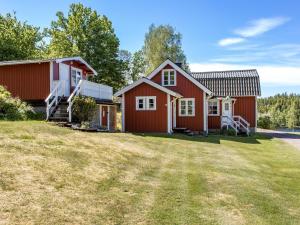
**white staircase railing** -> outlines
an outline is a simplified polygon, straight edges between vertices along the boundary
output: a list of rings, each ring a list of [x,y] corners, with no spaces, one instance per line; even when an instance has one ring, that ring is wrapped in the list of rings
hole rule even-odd
[[[96,99],[107,100],[108,100],[112,101],[113,91],[112,87],[105,85],[92,82],[85,80],[80,80],[78,84],[70,96],[67,101],[68,101],[69,106],[68,106],[67,110],[69,114],[69,122],[72,122],[72,106],[74,101],[74,97],[80,94],[80,95],[92,97]]]
[[[232,119],[234,118],[227,116],[222,116],[221,119],[221,127],[222,129],[225,125],[228,131],[229,126],[233,128],[235,131],[235,135],[237,135],[239,126],[237,122]]]
[[[233,116],[234,122],[235,120],[238,124],[240,129],[242,127],[246,132],[248,136],[250,133],[250,125],[248,121],[247,121],[242,117],[238,115],[234,115],[236,116]]]
[[[61,81],[57,81],[56,86],[54,88],[45,100],[46,104],[46,108],[47,120],[48,120],[50,116],[53,111],[52,106],[55,104],[56,107],[58,104],[59,96],[63,96],[64,94],[64,81],[60,80]]]
[[[67,101],[69,104],[68,109],[67,107],[67,111],[69,114],[69,122],[72,122],[72,106],[74,101],[74,97],[80,94],[83,82],[83,80],[80,80],[78,84],[75,88],[71,95],[69,97]]]

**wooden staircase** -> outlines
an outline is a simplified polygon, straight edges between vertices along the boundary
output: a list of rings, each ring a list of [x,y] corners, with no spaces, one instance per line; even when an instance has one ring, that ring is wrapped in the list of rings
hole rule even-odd
[[[228,131],[228,128],[231,128],[235,130],[235,134],[237,135],[240,134],[244,134],[248,136],[250,135],[250,126],[249,122],[244,119],[243,117],[236,115],[232,117],[226,116],[222,116],[221,119],[221,129],[222,129],[226,128]]]
[[[58,103],[54,108],[51,113],[48,120],[50,121],[61,122],[68,122],[68,118],[69,114],[67,111],[68,105],[67,98],[65,97],[60,97],[58,101]]]

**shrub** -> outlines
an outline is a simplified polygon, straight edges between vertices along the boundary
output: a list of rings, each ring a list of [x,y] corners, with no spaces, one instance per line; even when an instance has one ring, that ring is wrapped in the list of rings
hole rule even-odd
[[[24,120],[29,119],[34,116],[35,116],[35,112],[34,112],[32,107],[21,101],[20,99],[12,97],[10,92],[6,91],[8,90],[2,86],[0,86],[0,119],[7,120]]]
[[[257,122],[258,127],[265,129],[270,129],[272,125],[272,122],[270,116],[264,115],[265,116],[260,116],[258,120],[258,124]]]
[[[91,121],[93,119],[97,106],[97,105],[94,99],[90,97],[76,96],[74,99],[73,108],[73,112],[74,116],[78,119],[80,123],[85,122]]]
[[[235,136],[236,134],[236,132],[233,128],[229,127],[228,129],[225,127],[223,127],[222,130],[222,134],[230,136]]]

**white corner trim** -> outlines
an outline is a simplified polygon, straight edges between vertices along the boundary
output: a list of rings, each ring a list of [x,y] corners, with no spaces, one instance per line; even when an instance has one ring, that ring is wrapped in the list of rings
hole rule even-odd
[[[172,123],[171,110],[170,94],[167,94],[167,131],[170,135],[172,133],[171,124]]]
[[[208,112],[207,103],[206,94],[207,93],[203,92],[203,130],[206,134],[207,130],[208,125],[207,127],[208,124],[207,122]]]
[[[49,93],[53,92],[52,91],[53,85],[53,80],[54,76],[53,71],[53,63],[51,60],[49,64],[50,64],[50,69],[49,67],[50,71],[50,79],[49,77],[50,81],[50,86],[49,89],[50,87]]]
[[[137,81],[126,87],[120,90],[113,95],[116,97],[118,97],[130,90],[139,85],[143,83],[146,83],[153,87],[154,87],[166,93],[176,97],[182,97],[181,95],[175,92],[160,85],[146,78],[142,78]]]
[[[122,132],[125,132],[125,94],[122,94],[121,110],[122,116],[122,129],[121,127]]]
[[[176,71],[178,71],[189,80],[202,90],[210,95],[213,93],[207,88],[199,82],[196,80],[189,74],[181,68],[171,61],[171,60],[168,59],[165,61],[148,75],[147,78],[150,79],[151,79],[160,71],[167,65],[171,65]]]

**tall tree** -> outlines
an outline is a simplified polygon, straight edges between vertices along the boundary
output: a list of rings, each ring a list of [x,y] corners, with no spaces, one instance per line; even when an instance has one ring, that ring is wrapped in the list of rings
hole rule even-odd
[[[149,28],[149,31],[145,34],[144,48],[143,46],[144,55],[147,66],[146,72],[149,73],[153,70],[165,60],[168,58],[177,63],[182,63],[183,70],[184,69],[189,71],[189,67],[186,61],[186,57],[182,49],[182,44],[181,42],[182,36],[178,31],[177,33],[172,26],[168,25],[161,25],[156,27],[153,23]]]
[[[287,124],[288,128],[295,128],[295,125],[296,127],[298,121],[297,114],[296,101],[293,101],[288,111],[287,116]]]
[[[130,83],[131,81],[131,67],[132,55],[129,51],[125,50],[120,50],[119,55],[119,59],[121,63],[122,70],[123,76],[124,76],[126,80],[126,84]]]
[[[49,56],[54,57],[59,57],[80,56],[86,60],[98,72],[98,76],[94,77],[94,81],[111,85],[114,89],[118,89],[125,85],[125,78],[122,72],[122,64],[118,57],[119,49],[119,41],[115,34],[111,21],[106,16],[100,15],[93,9],[86,7],[79,3],[80,4],[71,4],[67,17],[61,12],[57,12],[57,20],[51,22],[51,28],[47,31],[51,39],[49,47]]]
[[[131,65],[131,78],[132,82],[133,82],[139,79],[143,76],[144,76],[146,68],[146,64],[143,51],[141,50],[137,51],[133,54]]]
[[[38,27],[36,27],[29,25],[25,22],[22,22],[17,19],[16,14],[9,14],[4,15],[0,15],[0,61],[9,60],[30,59],[40,57],[41,50],[42,44],[42,39],[43,37]]]

